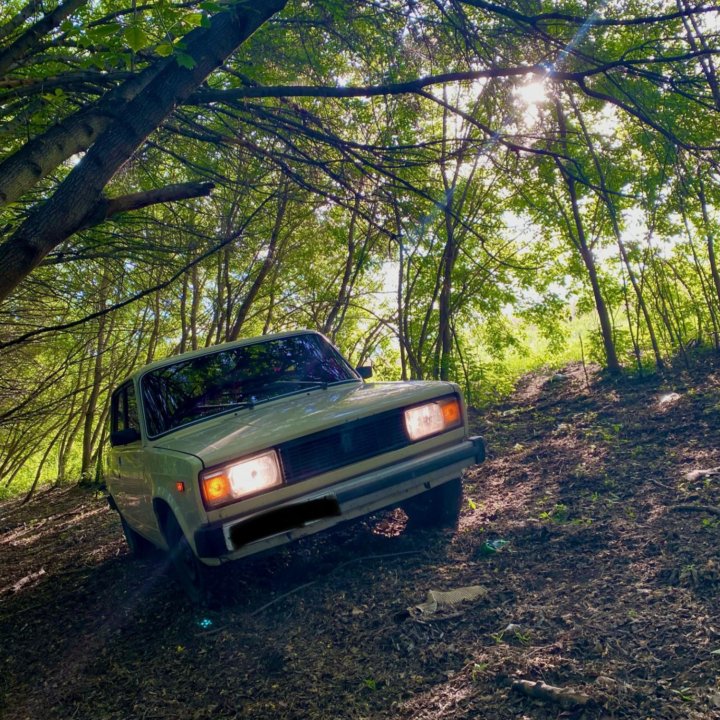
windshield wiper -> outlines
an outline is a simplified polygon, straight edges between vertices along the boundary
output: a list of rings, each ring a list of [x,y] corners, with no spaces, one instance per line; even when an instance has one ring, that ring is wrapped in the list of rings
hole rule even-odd
[[[253,409],[257,402],[251,398],[246,400],[229,403],[206,404],[195,406],[195,410],[220,410],[238,408],[238,409],[245,408]]]
[[[284,384],[304,386],[315,387],[327,389],[329,383],[326,381],[300,380],[286,379],[278,379],[280,380],[275,380],[268,384],[268,387],[279,384]]]

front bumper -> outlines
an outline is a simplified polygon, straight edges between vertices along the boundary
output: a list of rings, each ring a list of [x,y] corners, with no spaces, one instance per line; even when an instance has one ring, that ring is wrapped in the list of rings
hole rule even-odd
[[[360,475],[315,492],[301,499],[272,506],[252,515],[203,526],[196,531],[194,538],[197,553],[200,558],[229,560],[251,555],[326,529],[343,522],[398,504],[411,497],[431,489],[460,476],[461,472],[470,465],[482,462],[486,456],[482,437],[472,437],[456,445]]]

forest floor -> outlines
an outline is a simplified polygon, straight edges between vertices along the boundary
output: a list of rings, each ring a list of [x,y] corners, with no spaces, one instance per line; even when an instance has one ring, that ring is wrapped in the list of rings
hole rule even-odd
[[[356,523],[264,558],[234,564],[222,609],[202,612],[191,608],[165,571],[162,557],[134,561],[127,552],[117,518],[99,494],[77,488],[47,491],[23,507],[12,501],[0,505],[0,717],[11,719],[245,719],[426,718],[489,720],[569,718],[720,719],[720,360],[705,357],[689,370],[613,382],[581,366],[528,375],[508,402],[473,415],[474,430],[487,438],[488,460],[467,473],[465,503],[459,533],[402,533],[399,513],[372,523]],[[474,600],[424,613],[416,609],[430,590],[448,590],[481,585]],[[562,689],[560,696],[535,699],[513,687],[517,680],[540,681]]]

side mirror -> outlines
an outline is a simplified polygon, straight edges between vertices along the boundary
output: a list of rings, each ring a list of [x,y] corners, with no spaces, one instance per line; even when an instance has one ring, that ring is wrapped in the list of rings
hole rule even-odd
[[[110,433],[110,444],[113,446],[119,446],[126,445],[141,439],[141,436],[138,430],[134,428],[128,428],[126,429],[117,431]]]
[[[372,377],[373,373],[372,366],[359,366],[355,369],[362,379],[368,379]]]

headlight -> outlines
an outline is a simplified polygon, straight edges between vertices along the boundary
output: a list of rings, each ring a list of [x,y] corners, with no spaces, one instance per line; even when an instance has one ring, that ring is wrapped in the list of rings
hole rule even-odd
[[[276,452],[272,450],[218,468],[214,468],[200,473],[200,481],[203,497],[206,507],[212,508],[282,485],[283,480]]]
[[[462,418],[459,400],[455,397],[450,397],[406,409],[404,413],[405,427],[410,440],[415,441],[460,426],[462,422]]]

